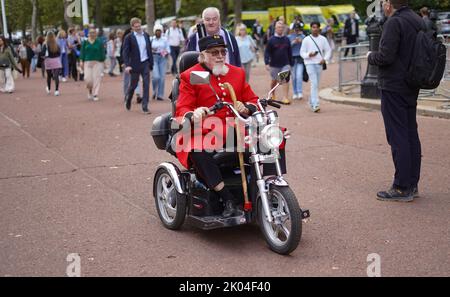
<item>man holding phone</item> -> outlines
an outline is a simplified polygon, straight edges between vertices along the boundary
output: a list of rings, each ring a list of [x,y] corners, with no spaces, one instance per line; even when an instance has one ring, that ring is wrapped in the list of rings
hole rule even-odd
[[[309,101],[312,111],[316,113],[320,111],[320,104],[318,95],[318,91],[320,84],[320,79],[322,71],[326,68],[326,64],[331,58],[332,51],[326,38],[320,34],[320,22],[311,22],[311,34],[303,40],[300,54],[304,61],[305,66],[311,82],[311,90],[310,101]]]

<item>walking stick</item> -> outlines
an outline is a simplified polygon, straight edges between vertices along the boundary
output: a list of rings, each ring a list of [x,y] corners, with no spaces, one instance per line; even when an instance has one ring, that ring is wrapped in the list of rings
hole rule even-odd
[[[241,174],[243,190],[244,198],[245,202],[244,205],[244,209],[247,213],[247,211],[251,211],[252,207],[252,205],[248,197],[248,189],[244,163],[244,156],[243,152],[239,152],[238,154],[239,158],[239,162]],[[228,89],[235,108],[237,107],[237,100],[235,92],[231,84],[227,82],[221,85],[225,87]],[[240,127],[237,119],[236,118],[237,145],[239,149],[241,142],[241,134]]]

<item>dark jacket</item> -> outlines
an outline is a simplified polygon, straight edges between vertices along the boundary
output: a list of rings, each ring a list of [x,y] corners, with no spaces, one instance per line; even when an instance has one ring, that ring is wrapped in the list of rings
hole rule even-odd
[[[229,55],[229,64],[239,67],[241,67],[242,66],[240,57],[239,48],[237,44],[236,38],[224,28],[220,29],[225,32],[225,42],[226,42]],[[198,36],[198,32],[197,34],[194,34],[190,37],[186,46],[186,50],[189,51],[197,51]]]
[[[293,59],[291,43],[288,37],[284,36],[280,37],[272,36],[269,40],[266,47],[264,59],[266,65],[273,67],[281,68],[287,65],[294,66]]]
[[[424,25],[423,21],[414,11],[407,7],[403,7],[395,12],[393,16],[388,18],[384,25],[378,52],[372,52],[367,59],[370,64],[379,66],[379,88],[383,90],[410,95],[418,94],[418,90],[414,90],[409,87],[406,82],[407,69],[411,62],[412,58],[415,41],[418,32]],[[405,18],[410,19],[409,23]]]
[[[132,32],[126,36],[124,40],[123,49],[122,54],[123,52],[123,59],[125,67],[131,67],[134,72],[139,72],[143,70],[143,65],[141,61],[141,57],[138,43],[136,38],[134,32]],[[147,52],[150,70],[153,70],[153,56],[151,46],[151,42],[148,34],[144,32],[144,36],[146,41],[147,47]]]
[[[354,35],[350,34],[352,33],[352,28],[351,18],[349,18],[345,21],[344,36],[345,37],[347,38],[353,36],[359,37],[359,23],[357,19],[354,19],[354,20],[356,24],[356,34]]]

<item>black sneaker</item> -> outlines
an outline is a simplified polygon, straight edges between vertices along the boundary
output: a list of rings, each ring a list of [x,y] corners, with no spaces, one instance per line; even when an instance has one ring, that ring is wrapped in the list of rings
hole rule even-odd
[[[227,200],[225,204],[225,208],[222,214],[223,217],[226,218],[232,217],[235,213],[236,212],[236,208],[233,201],[231,200]]]
[[[139,96],[137,96],[136,102],[137,104],[141,104],[143,100],[143,98]]]
[[[127,96],[125,99],[125,106],[127,110],[130,110],[131,108],[131,104],[132,98],[131,96]]]
[[[405,202],[409,202],[413,201],[413,191],[412,189],[408,190],[403,190],[393,187],[387,191],[378,192],[377,195],[377,199],[381,201],[388,201]]]

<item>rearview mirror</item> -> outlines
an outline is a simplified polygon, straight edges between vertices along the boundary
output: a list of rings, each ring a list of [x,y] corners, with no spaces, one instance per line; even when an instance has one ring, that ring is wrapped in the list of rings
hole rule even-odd
[[[209,84],[210,82],[210,72],[206,71],[192,71],[190,75],[190,83],[193,85],[200,85]]]
[[[290,72],[289,70],[287,71],[279,72],[278,75],[277,79],[278,83],[283,84],[288,83],[290,80]]]

